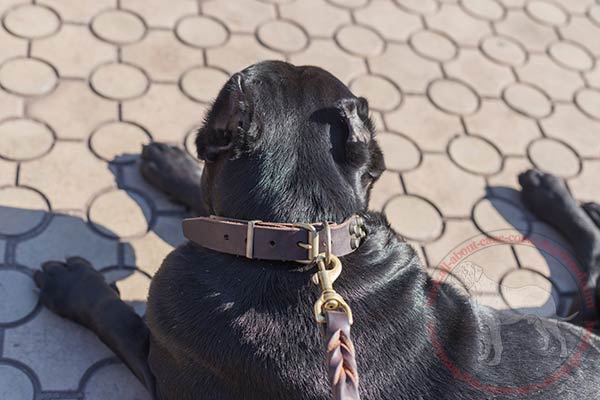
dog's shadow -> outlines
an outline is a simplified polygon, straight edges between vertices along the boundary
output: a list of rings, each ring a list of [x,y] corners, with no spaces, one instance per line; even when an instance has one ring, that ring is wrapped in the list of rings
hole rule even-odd
[[[181,230],[181,220],[190,214],[187,209],[172,202],[169,198],[146,183],[139,172],[140,154],[125,154],[114,159],[107,167],[115,176],[114,185],[108,188],[99,188],[89,201],[83,214],[54,211],[51,206],[35,208],[19,207],[16,202],[11,206],[0,206],[0,257],[0,265],[20,271],[30,276],[44,262],[50,260],[64,260],[70,256],[81,256],[91,261],[95,268],[102,272],[109,283],[116,283],[123,299],[141,315],[145,314],[146,298],[151,278],[159,267],[163,259],[171,250],[185,242]],[[108,224],[102,224],[103,219],[95,220],[93,208],[97,206],[102,196],[116,191],[119,195],[104,203],[102,213]],[[35,196],[47,199],[33,188],[21,187]],[[146,228],[137,231],[130,226],[132,219],[137,219],[137,224]],[[129,203],[125,209],[120,209],[120,203]],[[118,236],[124,232],[131,235],[124,237]],[[118,227],[116,232],[107,225]],[[133,215],[128,214],[132,209],[137,212]]]
[[[499,283],[501,295],[506,303],[514,310],[525,315],[535,315],[543,317],[573,318],[573,312],[584,304],[585,294],[580,284],[579,274],[584,271],[578,262],[571,246],[556,230],[540,220],[524,206],[521,200],[521,193],[513,188],[501,186],[487,187],[487,199],[507,224],[504,229],[499,229],[500,234],[511,231],[524,237],[523,241],[509,241],[521,269],[532,278],[532,282],[519,282],[509,276],[510,272],[503,276]],[[578,310],[585,314],[587,310]],[[528,301],[536,306],[529,306]],[[535,285],[535,281],[543,283]],[[535,286],[536,290],[528,290]],[[496,236],[493,231],[490,236]],[[546,293],[542,297],[539,293]]]

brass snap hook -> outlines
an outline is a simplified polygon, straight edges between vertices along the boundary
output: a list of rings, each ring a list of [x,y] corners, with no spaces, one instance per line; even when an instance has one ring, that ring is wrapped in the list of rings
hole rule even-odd
[[[349,306],[342,297],[333,288],[333,284],[340,275],[342,271],[342,264],[338,257],[334,255],[330,255],[330,262],[326,264],[326,255],[320,254],[315,261],[319,270],[313,275],[312,280],[314,284],[321,286],[321,295],[314,305],[314,310],[315,320],[319,323],[324,324],[327,322],[324,310],[340,310],[346,313],[351,325],[353,322],[352,312]],[[329,270],[327,266],[332,266]]]

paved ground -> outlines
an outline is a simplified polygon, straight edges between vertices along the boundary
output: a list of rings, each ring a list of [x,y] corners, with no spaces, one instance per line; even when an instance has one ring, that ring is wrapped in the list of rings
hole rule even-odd
[[[154,140],[175,142],[191,151],[191,131],[201,120],[209,102],[229,74],[260,59],[280,59],[323,66],[370,100],[389,168],[374,191],[371,208],[385,211],[395,228],[413,242],[431,269],[444,260],[461,266],[452,279],[483,302],[496,307],[533,307],[543,314],[563,313],[578,286],[563,257],[552,250],[565,246],[558,235],[525,211],[518,200],[516,173],[532,166],[563,176],[579,200],[600,200],[597,178],[600,167],[600,1],[450,0],[224,0],[200,2],[189,0],[0,0],[0,264],[0,400],[147,399],[142,389],[92,334],[40,307],[31,277],[43,260],[83,254],[119,285],[125,297],[142,313],[149,279],[170,249],[182,242],[179,223],[185,211],[141,182],[136,165],[141,144]],[[517,232],[532,238],[554,238],[550,246],[497,242],[474,251],[465,240],[485,238],[483,232],[509,242]]]

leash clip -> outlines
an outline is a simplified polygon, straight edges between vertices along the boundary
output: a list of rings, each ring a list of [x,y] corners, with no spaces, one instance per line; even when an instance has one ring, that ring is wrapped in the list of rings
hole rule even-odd
[[[352,311],[341,295],[338,294],[333,288],[333,284],[341,274],[342,270],[342,264],[338,257],[330,254],[328,262],[326,254],[319,254],[315,260],[319,270],[312,277],[312,282],[321,287],[321,295],[314,304],[314,313],[316,322],[322,324],[326,324],[327,322],[325,311],[340,310],[344,312],[348,315],[348,319],[351,325],[353,321]],[[329,264],[333,267],[328,269]]]

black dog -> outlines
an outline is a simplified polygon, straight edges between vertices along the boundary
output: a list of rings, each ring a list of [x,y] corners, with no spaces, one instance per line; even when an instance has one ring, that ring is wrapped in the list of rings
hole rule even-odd
[[[342,258],[344,271],[335,286],[354,310],[353,338],[358,354],[363,399],[600,399],[600,341],[594,335],[578,356],[579,363],[558,379],[544,384],[544,379],[558,371],[565,359],[538,355],[532,349],[540,347],[539,336],[531,333],[526,323],[506,326],[502,362],[493,367],[479,361],[483,323],[493,310],[479,307],[446,284],[436,285],[429,279],[411,247],[399,238],[380,214],[366,212],[370,188],[384,168],[381,151],[375,143],[366,100],[353,96],[346,86],[326,71],[313,67],[297,67],[281,62],[261,62],[233,76],[221,91],[197,137],[198,156],[207,162],[199,186],[198,167],[179,150],[158,143],[145,148],[143,173],[153,183],[203,215],[211,214],[241,219],[288,222],[342,221],[355,212],[364,216],[368,235],[356,252]],[[128,366],[158,399],[304,399],[330,399],[325,370],[322,338],[311,314],[318,293],[309,280],[315,269],[294,263],[251,260],[215,252],[189,242],[170,253],[153,280],[148,301],[146,322],[137,316],[82,258],[69,259],[66,263],[48,262],[36,276],[44,304],[57,313],[91,328]],[[574,352],[586,331],[560,322],[568,350]],[[357,112],[348,114],[340,108],[349,106]]]

